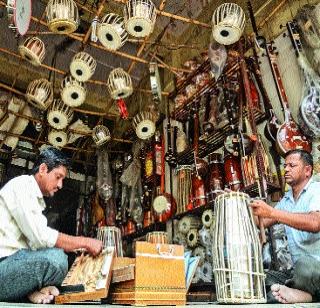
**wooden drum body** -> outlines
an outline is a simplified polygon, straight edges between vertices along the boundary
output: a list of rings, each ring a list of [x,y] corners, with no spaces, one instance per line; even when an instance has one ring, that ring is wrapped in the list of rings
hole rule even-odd
[[[130,75],[127,73],[121,68],[117,68],[113,70],[112,70],[108,78],[107,82],[107,86],[110,94],[112,98],[116,100],[125,98],[131,95],[133,91],[132,82]]]
[[[97,64],[95,59],[89,54],[85,52],[80,52],[76,54],[75,55],[70,64],[70,72],[73,77],[77,80],[81,82],[85,82],[89,80],[91,78],[95,71]]]
[[[222,156],[220,153],[210,153],[208,157],[209,164],[209,168],[208,185],[207,184],[208,190],[207,194],[208,198],[208,202],[213,201],[218,191],[224,190],[224,168]]]
[[[240,189],[242,186],[242,179],[241,164],[239,158],[230,154],[230,155],[225,156],[224,161],[225,181],[226,186],[232,190],[236,191]]]
[[[262,249],[252,213],[249,207],[250,198],[247,194],[238,192],[231,192],[219,195],[215,200],[216,222],[213,232],[213,267],[218,301],[224,303],[242,304],[249,303],[266,303],[265,278],[262,261]]]
[[[103,246],[104,248],[113,247],[115,248],[115,256],[118,257],[123,257],[122,240],[121,235],[121,231],[119,228],[111,226],[106,226],[102,227],[99,227],[98,230],[97,234],[97,238],[103,242]]]
[[[53,100],[53,88],[51,82],[45,79],[36,79],[38,80],[33,80],[28,86],[26,92],[26,97],[27,101],[36,107],[42,110],[47,110],[48,108],[51,104]]]
[[[111,135],[109,130],[106,126],[100,125],[98,125],[94,127],[92,136],[94,141],[97,146],[100,146],[106,143],[111,140]]]
[[[64,147],[68,142],[68,134],[65,132],[61,130],[59,130],[51,129],[48,135],[48,142],[52,145],[56,147]]]
[[[177,178],[178,182],[177,193],[177,214],[183,213],[191,209],[192,209],[192,205],[191,201],[192,195],[192,166],[188,165],[181,165],[176,169],[177,171]]]
[[[163,232],[153,231],[155,232],[151,232],[147,233],[146,237],[146,241],[150,243],[163,244],[168,244],[168,234],[167,232]]]
[[[77,80],[70,76],[68,76],[62,80],[60,91],[61,97],[64,103],[70,107],[77,107],[83,104],[86,98],[86,89],[84,83]]]
[[[62,34],[70,34],[74,32],[78,28],[79,22],[79,15],[77,6],[73,0],[49,0],[46,9],[46,14],[48,27],[52,32]]]
[[[73,110],[59,99],[55,99],[50,110],[47,115],[47,118],[50,125],[52,127],[59,130],[63,129],[67,127],[71,121],[73,116]]]
[[[124,25],[124,21],[123,17],[113,13],[109,13],[103,17],[101,21],[97,27],[97,35],[101,44],[105,47],[113,50],[117,50],[123,46],[127,40],[128,34],[125,29]]]
[[[43,62],[45,55],[45,45],[42,41],[42,40],[37,37],[30,37],[25,40],[23,44],[18,47],[18,50],[22,58],[23,58],[35,66],[39,66]]]
[[[142,111],[137,114],[133,119],[133,120],[132,124],[138,137],[139,138],[143,140],[147,139],[153,136],[155,132],[156,128],[156,123],[157,117],[154,113],[147,111]]]

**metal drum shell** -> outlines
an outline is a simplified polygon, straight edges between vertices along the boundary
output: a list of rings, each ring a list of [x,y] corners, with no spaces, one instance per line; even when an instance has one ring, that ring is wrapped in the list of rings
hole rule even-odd
[[[110,72],[107,82],[107,87],[110,94],[112,98],[116,100],[118,99],[125,98],[131,95],[133,91],[132,81],[130,75],[121,68],[116,68]]]
[[[43,62],[45,55],[46,52],[45,45],[42,40],[37,37],[30,37],[25,40],[23,44],[18,47],[19,54],[20,54],[22,58],[23,58],[35,66],[39,66]]]
[[[68,76],[63,79],[61,84],[60,91],[61,97],[63,102],[70,107],[77,107],[83,104],[86,98],[87,91],[85,86],[83,82],[81,82],[70,76]]]
[[[111,135],[109,130],[106,126],[102,125],[98,125],[96,126],[95,126],[92,133],[92,137],[94,141],[97,146],[100,146],[110,141],[111,139]]]
[[[151,112],[147,111],[142,111],[135,115],[134,119],[133,117],[132,125],[138,137],[139,138],[143,140],[147,139],[153,136],[155,132],[156,128],[156,120],[157,118],[155,114]]]
[[[81,82],[85,82],[89,80],[93,75],[96,69],[97,63],[95,59],[89,54],[85,52],[78,52],[78,53],[74,55],[70,64],[70,72],[73,77],[77,80]]]
[[[51,129],[48,134],[48,142],[52,145],[59,148],[64,147],[68,142],[68,135],[65,131],[59,130]]]
[[[68,105],[64,104],[62,100],[58,99],[55,99],[50,110],[47,115],[47,119],[49,123],[50,126],[54,128],[59,130],[63,129],[67,127],[71,121],[73,116],[73,111]]]
[[[26,98],[29,103],[38,108],[42,110],[47,110],[48,108],[51,104],[53,100],[53,88],[51,82],[45,79],[36,79],[29,83],[29,84],[26,91]]]
[[[97,35],[102,45],[107,48],[114,50],[116,50],[120,48],[124,45],[128,38],[128,34],[125,28],[124,23],[124,19],[123,17],[113,13],[109,13],[104,16],[101,20],[97,27]]]
[[[49,0],[46,9],[46,15],[48,27],[52,32],[62,34],[70,34],[74,32],[78,27],[80,22],[78,10],[77,6],[73,0]]]

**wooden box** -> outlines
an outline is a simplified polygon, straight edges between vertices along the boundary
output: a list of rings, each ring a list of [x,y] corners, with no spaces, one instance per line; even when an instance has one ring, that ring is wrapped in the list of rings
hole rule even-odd
[[[136,251],[134,279],[132,280],[113,284],[112,301],[119,304],[148,305],[185,305],[186,301],[186,292],[184,262],[184,248],[180,245],[158,244],[143,242],[136,242]]]

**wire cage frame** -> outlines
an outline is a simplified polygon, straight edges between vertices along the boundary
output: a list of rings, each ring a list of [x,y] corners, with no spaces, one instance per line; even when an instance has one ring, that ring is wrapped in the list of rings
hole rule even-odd
[[[217,298],[218,302],[230,304],[251,303],[266,303],[265,276],[262,261],[262,249],[259,238],[257,228],[255,225],[252,212],[248,205],[250,202],[250,196],[241,192],[231,192],[229,193],[223,193],[215,198],[216,219],[216,223],[213,229],[213,242],[212,246],[213,258],[213,269],[215,280]]]
[[[243,10],[240,6],[235,3],[224,3],[215,9],[212,18],[212,22],[213,26],[212,33],[214,39],[219,43],[225,45],[229,45],[237,42],[240,38],[243,32],[245,25],[245,14]]]
[[[107,87],[110,94],[112,98],[116,100],[118,99],[125,98],[131,95],[133,91],[132,81],[130,75],[121,68],[116,68],[110,72],[107,82]]]
[[[124,45],[128,38],[128,34],[125,28],[124,23],[124,19],[123,17],[113,13],[110,13],[105,15],[97,26],[97,36],[102,45],[107,48],[114,50],[116,50],[120,48]]]
[[[74,32],[78,27],[80,23],[79,14],[78,9],[76,3],[72,0],[49,0],[46,9],[46,17],[49,30],[55,33],[66,34],[70,34]]]
[[[23,59],[27,60],[30,63],[35,66],[40,66],[44,59],[45,58],[46,50],[44,42],[39,38],[37,37],[28,37],[24,42],[23,44],[19,45],[18,49],[19,53]]]
[[[81,82],[85,82],[89,80],[93,75],[96,69],[97,63],[95,59],[89,54],[86,52],[78,52],[78,53],[74,55],[70,64],[70,72],[73,77],[77,80]]]
[[[156,8],[151,0],[128,0],[124,9],[124,13],[125,27],[129,34],[135,37],[144,37],[150,35],[153,31],[156,20],[157,14]]]

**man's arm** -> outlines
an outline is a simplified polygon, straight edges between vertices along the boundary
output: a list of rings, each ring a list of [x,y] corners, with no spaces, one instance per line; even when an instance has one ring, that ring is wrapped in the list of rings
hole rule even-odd
[[[67,252],[68,252],[72,251],[76,249],[83,248],[87,250],[91,255],[95,256],[99,254],[101,252],[102,248],[102,242],[99,240],[93,238],[78,236],[73,236],[62,233],[59,232],[55,247],[60,248]]]

